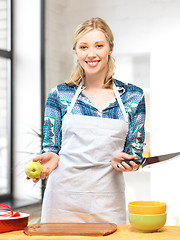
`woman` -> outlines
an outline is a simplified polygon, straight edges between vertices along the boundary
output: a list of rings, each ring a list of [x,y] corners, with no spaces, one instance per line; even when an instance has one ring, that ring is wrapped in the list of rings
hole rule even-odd
[[[114,67],[114,62],[111,55],[113,50],[113,35],[108,25],[101,18],[92,18],[76,28],[73,38],[73,48],[77,57],[77,65],[68,82],[57,86],[53,88],[48,97],[45,114],[44,131],[43,154],[35,158],[34,161],[40,161],[44,167],[41,175],[41,179],[49,176],[45,192],[42,209],[42,222],[113,222],[117,224],[122,224],[126,223],[125,214],[125,189],[123,176],[123,172],[136,170],[140,167],[131,160],[129,165],[123,161],[142,157],[144,137],[144,126],[145,108],[143,92],[140,88],[130,84],[125,84],[117,80],[113,79]],[[34,182],[38,181],[34,178]]]

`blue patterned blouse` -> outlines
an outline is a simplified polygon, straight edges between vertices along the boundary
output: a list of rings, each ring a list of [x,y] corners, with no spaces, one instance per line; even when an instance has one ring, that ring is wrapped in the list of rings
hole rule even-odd
[[[144,97],[143,90],[136,86],[131,84],[126,84],[120,81],[115,80],[115,84],[118,89],[123,103],[128,114],[129,120],[129,129],[126,141],[124,148],[124,152],[128,153],[137,157],[142,157],[143,148],[145,136],[144,128],[145,116],[145,102]],[[61,140],[62,134],[61,129],[63,118],[67,111],[67,107],[69,106],[74,95],[77,89],[77,86],[70,86],[65,83],[58,85],[52,89],[48,96],[45,112],[44,123],[44,130],[43,128],[44,135],[43,148],[42,153],[47,152],[53,152],[58,154],[60,150],[61,146]],[[120,108],[116,98],[113,99],[109,104],[105,106],[101,112],[97,109],[89,99],[81,92],[78,98],[72,111],[72,114],[80,114],[85,115],[105,118],[120,119],[124,119]]]

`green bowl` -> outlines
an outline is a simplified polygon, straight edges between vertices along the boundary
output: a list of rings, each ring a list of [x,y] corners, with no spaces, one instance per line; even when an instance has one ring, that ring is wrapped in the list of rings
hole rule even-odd
[[[129,213],[128,215],[130,224],[137,230],[140,232],[154,232],[161,228],[165,225],[166,221],[167,215],[166,213],[161,214],[147,215],[137,214],[133,214]]]

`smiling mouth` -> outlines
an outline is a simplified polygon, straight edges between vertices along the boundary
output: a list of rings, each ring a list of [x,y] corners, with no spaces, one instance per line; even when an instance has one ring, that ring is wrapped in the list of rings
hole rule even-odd
[[[100,61],[101,60],[96,60],[98,61],[85,61],[88,65],[88,66],[92,67],[96,67]]]

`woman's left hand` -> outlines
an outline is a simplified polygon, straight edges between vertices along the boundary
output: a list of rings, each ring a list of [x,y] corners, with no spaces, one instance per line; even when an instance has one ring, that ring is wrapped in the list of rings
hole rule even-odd
[[[133,156],[129,154],[122,152],[117,152],[119,153],[115,153],[112,160],[111,165],[113,168],[119,171],[125,172],[130,171],[134,171],[138,170],[140,165],[135,163],[134,161],[130,161],[128,165],[125,161],[126,160],[131,160],[135,159],[135,156]]]

